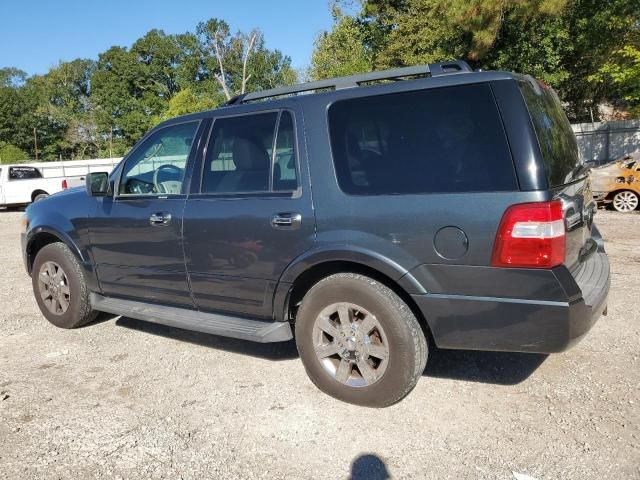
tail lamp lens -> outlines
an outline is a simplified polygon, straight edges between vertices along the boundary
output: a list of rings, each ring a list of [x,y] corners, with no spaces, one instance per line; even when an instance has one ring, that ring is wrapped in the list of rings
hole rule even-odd
[[[566,237],[563,213],[560,201],[519,204],[509,207],[504,214],[499,227],[494,246],[491,265],[499,267],[550,268],[564,263],[566,251]]]

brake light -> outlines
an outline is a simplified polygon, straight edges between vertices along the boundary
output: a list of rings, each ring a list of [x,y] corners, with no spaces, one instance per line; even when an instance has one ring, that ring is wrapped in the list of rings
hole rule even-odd
[[[492,256],[492,265],[498,267],[552,268],[563,263],[565,259],[566,248],[565,227],[561,201],[546,202],[519,204],[509,207],[504,213],[497,233]]]
[[[61,186],[63,190],[68,189],[68,184],[66,179],[63,179],[61,183]]]

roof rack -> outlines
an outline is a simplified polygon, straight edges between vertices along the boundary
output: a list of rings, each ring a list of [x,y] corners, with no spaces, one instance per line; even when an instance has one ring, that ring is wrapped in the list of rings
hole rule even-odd
[[[267,98],[325,89],[341,89],[358,87],[362,84],[382,80],[397,80],[404,77],[429,76],[437,76],[447,74],[473,72],[470,67],[465,61],[448,61],[401,68],[392,69],[323,80],[282,87],[266,90],[247,93],[235,96],[228,101],[226,105],[232,105]]]

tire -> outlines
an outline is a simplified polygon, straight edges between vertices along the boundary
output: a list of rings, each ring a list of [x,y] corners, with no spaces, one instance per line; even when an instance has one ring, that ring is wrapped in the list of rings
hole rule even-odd
[[[34,203],[40,200],[47,198],[50,195],[46,193],[40,193],[35,196],[33,200]]]
[[[612,205],[615,210],[622,213],[628,213],[634,211],[638,206],[640,202],[637,194],[629,190],[623,190],[615,194],[612,199]]]
[[[329,276],[315,284],[305,296],[297,313],[295,327],[296,344],[305,369],[312,382],[322,391],[342,401],[368,407],[387,407],[403,399],[415,386],[426,366],[428,351],[425,336],[417,319],[405,302],[388,287],[368,277],[352,273],[342,273]]]
[[[80,263],[66,244],[58,242],[44,246],[37,254],[32,269],[32,285],[35,297],[41,312],[49,322],[58,327],[68,329],[80,327],[90,322],[96,318],[97,312],[91,309],[89,295]]]

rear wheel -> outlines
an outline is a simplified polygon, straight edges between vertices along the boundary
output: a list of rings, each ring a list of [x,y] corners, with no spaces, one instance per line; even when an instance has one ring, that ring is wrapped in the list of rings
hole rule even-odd
[[[60,328],[75,328],[83,325],[95,319],[97,313],[91,309],[89,298],[89,292],[86,286],[82,269],[76,257],[64,243],[58,242],[44,246],[37,254],[32,269],[32,284],[37,303],[42,313],[49,322]]]
[[[33,202],[36,202],[43,199],[47,198],[49,195],[46,193],[40,193],[34,196]]]
[[[364,406],[385,407],[400,401],[413,389],[424,370],[427,358],[427,343],[419,323],[409,307],[388,287],[368,277],[350,273],[342,273],[327,277],[313,286],[304,298],[296,317],[296,341],[301,358],[309,377],[319,389],[340,400]]]
[[[626,213],[634,211],[638,207],[639,201],[638,195],[631,191],[626,190],[618,192],[614,195],[612,204],[615,210],[619,212]]]

